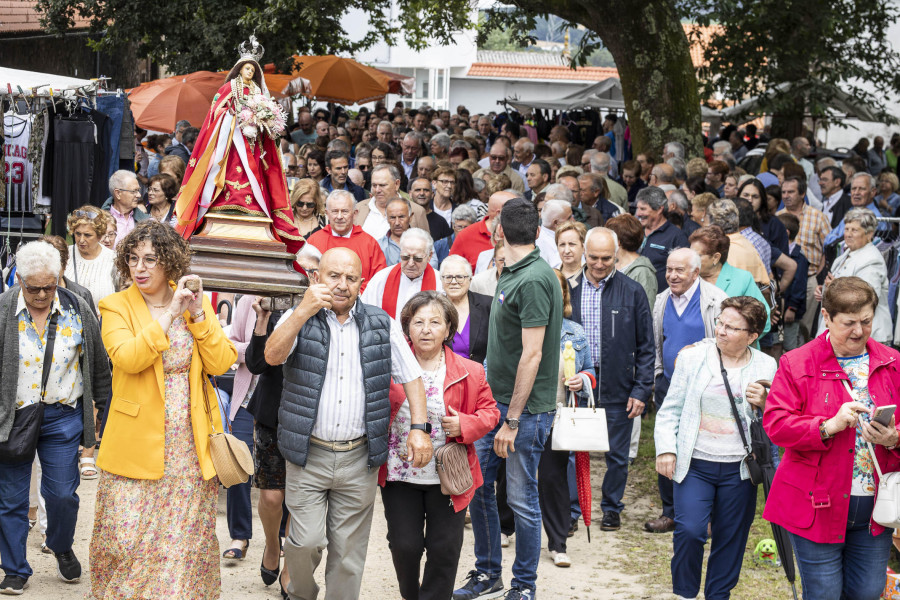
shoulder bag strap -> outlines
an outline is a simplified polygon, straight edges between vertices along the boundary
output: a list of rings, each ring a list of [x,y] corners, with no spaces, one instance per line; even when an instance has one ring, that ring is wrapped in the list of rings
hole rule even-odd
[[[740,417],[737,409],[736,404],[730,385],[725,367],[721,356],[721,352],[717,347],[717,351],[720,364],[721,373],[726,391],[729,398],[733,416],[737,424],[741,439],[747,453],[750,454],[751,450],[746,437],[743,427],[743,421]]]
[[[77,264],[77,259],[78,250],[77,243],[73,247],[72,258],[72,262],[74,278],[75,283],[80,283],[78,279]]]
[[[867,446],[875,468],[880,479],[882,479],[883,475],[876,457],[874,449],[870,442],[866,441]],[[842,382],[846,390],[850,396],[851,400],[856,401],[856,397],[853,393],[848,381],[844,378]],[[860,427],[862,423],[861,415],[859,418]]]
[[[218,405],[218,396],[219,392],[216,379],[207,375],[205,372],[202,372],[202,389],[204,400],[204,408],[210,423],[211,432],[215,434],[215,425],[211,413],[211,404],[208,396],[207,383],[211,380],[216,390],[217,396],[217,407]],[[230,421],[226,414],[225,419],[228,424],[228,433],[231,433]]]
[[[48,383],[57,331],[58,312],[54,312],[48,325],[47,336],[47,341],[45,347],[40,397],[42,403],[46,394],[46,388]]]

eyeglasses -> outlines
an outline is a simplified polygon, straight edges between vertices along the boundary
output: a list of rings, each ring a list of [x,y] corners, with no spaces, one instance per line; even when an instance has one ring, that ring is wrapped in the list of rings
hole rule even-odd
[[[750,330],[746,328],[741,328],[733,327],[723,322],[718,319],[715,319],[715,324],[716,328],[722,328],[724,332],[728,335],[732,335],[738,332],[749,332]]]
[[[443,281],[450,283],[458,282],[463,283],[471,277],[468,275],[442,275],[441,277]]]
[[[437,182],[444,185],[451,185],[455,184],[455,180],[444,180],[438,179]]]
[[[414,261],[417,263],[421,263],[425,260],[425,256],[417,256],[401,254],[399,258],[402,263],[405,263],[412,259]]]
[[[490,156],[490,161],[505,161],[507,160],[507,156]]]
[[[156,267],[159,261],[158,257],[151,255],[149,255],[142,257],[132,254],[128,254],[126,257],[126,262],[129,267],[136,268],[139,264],[142,261],[146,269],[152,269]]]
[[[72,213],[77,217],[86,218],[90,220],[94,220],[100,216],[100,214],[92,211],[82,210],[77,210]]]
[[[141,194],[141,190],[139,189],[135,190],[121,189],[117,188],[117,192],[118,191],[125,193],[128,193],[133,195],[136,196]]]
[[[22,283],[22,288],[28,293],[32,295],[37,295],[43,292],[49,295],[54,294],[58,287],[57,282],[51,285],[43,286],[31,286],[24,283],[24,280]]]
[[[296,207],[305,208],[315,208],[317,203],[313,202],[307,202],[297,201],[294,206]]]

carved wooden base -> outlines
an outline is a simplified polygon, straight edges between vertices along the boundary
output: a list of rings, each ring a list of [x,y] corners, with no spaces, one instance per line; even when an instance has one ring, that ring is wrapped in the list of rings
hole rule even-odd
[[[294,255],[286,251],[286,245],[274,238],[271,232],[271,222],[270,218],[228,213],[206,213],[203,230],[191,237],[190,242],[193,251],[191,273],[201,276],[205,290],[273,297],[276,310],[288,308],[298,301],[309,285],[308,278],[293,268]]]

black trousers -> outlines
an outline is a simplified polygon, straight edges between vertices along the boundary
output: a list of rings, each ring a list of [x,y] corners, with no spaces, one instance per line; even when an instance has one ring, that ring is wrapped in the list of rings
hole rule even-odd
[[[571,511],[568,482],[568,469],[569,451],[552,451],[552,430],[540,459],[538,474],[538,489],[542,521],[548,540],[548,550],[566,553],[566,544],[568,531],[571,523]]]
[[[388,481],[382,489],[382,497],[388,532],[387,536],[398,581],[400,594],[404,600],[448,600],[453,593],[463,538],[466,511],[455,512],[450,497],[441,493],[440,485],[422,485]],[[419,579],[422,555],[427,549],[427,556],[421,585]]]

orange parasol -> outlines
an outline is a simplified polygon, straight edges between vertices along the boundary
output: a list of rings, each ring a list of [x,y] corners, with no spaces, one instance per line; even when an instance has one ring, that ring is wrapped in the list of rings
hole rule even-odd
[[[362,64],[352,59],[328,55],[324,56],[295,56],[295,61],[300,65],[292,72],[309,80],[311,88],[309,96],[318,100],[348,105],[356,103],[364,103],[383,98],[390,90],[391,76],[379,70]]]

